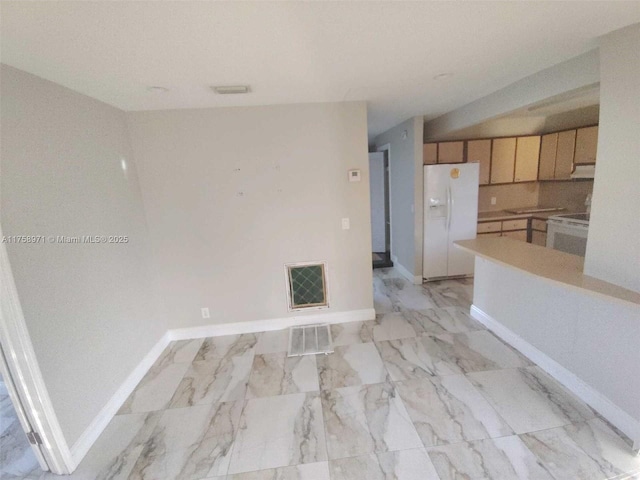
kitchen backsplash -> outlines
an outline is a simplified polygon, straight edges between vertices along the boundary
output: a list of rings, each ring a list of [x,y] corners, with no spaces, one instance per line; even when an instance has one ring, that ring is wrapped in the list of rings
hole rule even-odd
[[[478,210],[482,212],[497,211],[522,207],[545,206],[561,207],[571,211],[586,211],[584,203],[587,196],[593,189],[593,180],[582,180],[580,181],[545,182],[534,182],[489,186],[481,186],[479,190],[479,199]],[[496,204],[491,206],[491,197],[496,197]]]
[[[540,182],[529,182],[527,183],[522,183],[488,186],[481,186],[479,190],[479,197],[478,210],[482,212],[487,211],[497,211],[522,207],[538,205]],[[496,197],[496,205],[491,205],[491,197]]]
[[[571,211],[586,211],[585,201],[588,194],[592,193],[593,189],[593,180],[582,180],[578,181],[558,182],[540,182],[539,203],[541,205],[561,206]]]

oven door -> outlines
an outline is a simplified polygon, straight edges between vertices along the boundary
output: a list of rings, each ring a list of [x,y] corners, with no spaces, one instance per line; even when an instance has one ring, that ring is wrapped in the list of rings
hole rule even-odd
[[[576,224],[557,223],[552,221],[548,221],[547,236],[546,246],[558,250],[568,253],[585,257],[588,231],[588,225]]]

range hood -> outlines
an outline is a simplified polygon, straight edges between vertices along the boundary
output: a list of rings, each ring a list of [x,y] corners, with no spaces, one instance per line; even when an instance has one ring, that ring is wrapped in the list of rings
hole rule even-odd
[[[570,178],[573,179],[593,179],[595,174],[595,164],[576,164]]]

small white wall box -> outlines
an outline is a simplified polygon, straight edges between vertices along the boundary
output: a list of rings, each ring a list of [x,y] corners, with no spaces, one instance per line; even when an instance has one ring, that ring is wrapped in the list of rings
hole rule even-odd
[[[353,169],[348,171],[348,175],[350,183],[351,182],[360,182],[361,180],[361,171],[358,169]]]

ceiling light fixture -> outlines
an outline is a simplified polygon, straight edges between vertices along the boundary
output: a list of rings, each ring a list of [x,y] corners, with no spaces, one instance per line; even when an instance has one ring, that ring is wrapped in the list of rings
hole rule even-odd
[[[247,85],[229,85],[227,86],[212,86],[211,88],[218,94],[224,94],[222,95],[231,94],[245,94],[250,92],[250,87]]]
[[[169,89],[161,86],[149,86],[146,88],[148,92],[153,93],[165,93],[169,91]]]
[[[449,78],[453,76],[453,73],[447,72],[446,73],[442,73],[434,76],[433,79],[434,80],[441,80]]]

